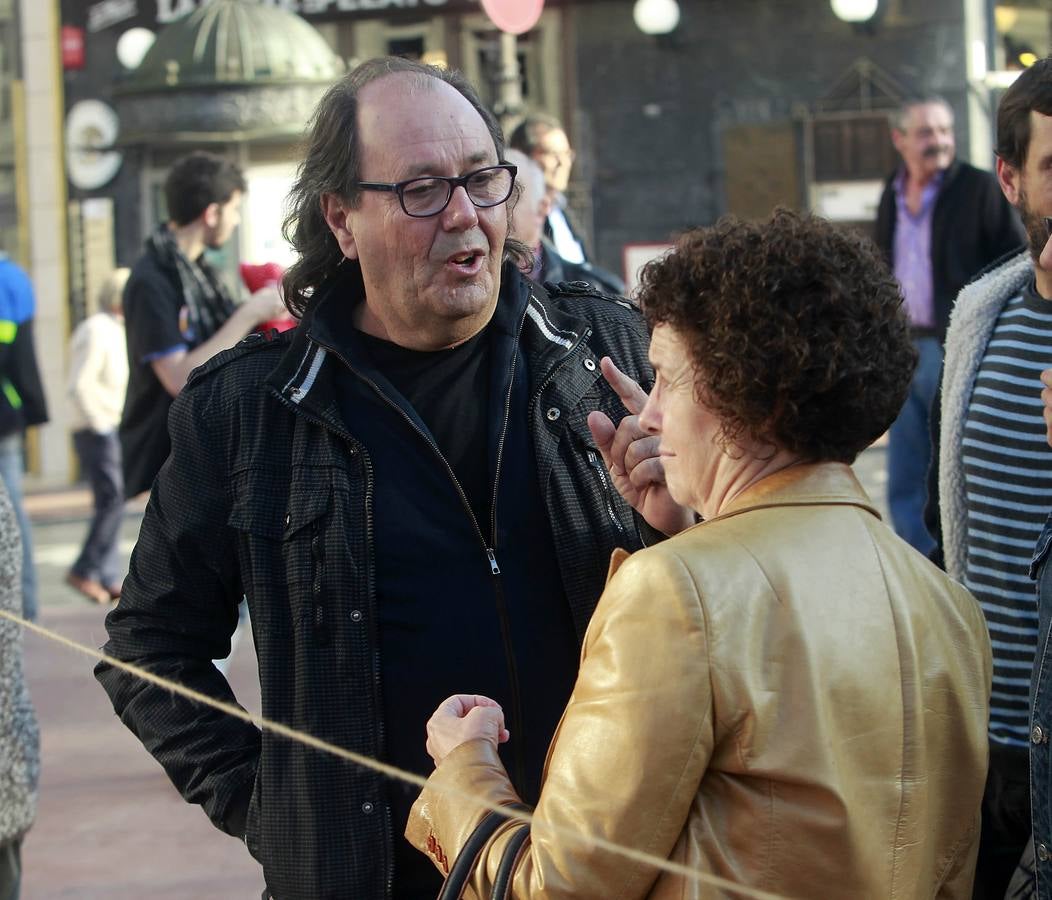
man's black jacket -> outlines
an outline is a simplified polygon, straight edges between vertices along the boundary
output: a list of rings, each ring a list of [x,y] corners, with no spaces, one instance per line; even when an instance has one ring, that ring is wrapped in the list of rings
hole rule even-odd
[[[542,238],[541,247],[541,269],[538,280],[545,283],[584,281],[600,292],[620,295],[625,292],[625,285],[621,278],[611,272],[586,261],[582,263],[571,263],[560,256],[551,242],[546,238]]]
[[[1024,244],[1026,235],[1018,216],[1004,196],[993,174],[956,160],[945,172],[933,213],[931,239],[931,260],[936,334],[943,340],[951,311],[960,289],[990,263]],[[874,239],[890,265],[894,267],[894,236],[897,214],[893,175],[887,182],[879,204]]]
[[[379,548],[371,545],[372,460],[340,415],[333,389],[338,350],[313,341],[310,319],[271,343],[256,335],[214,358],[194,374],[172,407],[169,425],[173,450],[153,489],[119,606],[109,615],[107,653],[230,702],[234,696],[210,660],[226,655],[242,592],[248,597],[256,645],[264,716],[371,757],[381,756],[383,743],[373,567]],[[96,671],[123,722],[142,740],[189,802],[200,803],[217,827],[241,837],[262,865],[269,889],[280,900],[389,897],[392,841],[400,839],[404,823],[389,821],[381,776],[177,697],[102,663]],[[648,334],[638,309],[579,286],[565,285],[546,296],[506,265],[501,303],[510,291],[530,293],[520,327],[519,349],[526,359],[531,397],[528,426],[563,585],[579,638],[601,593],[612,548],[638,549],[646,528],[611,486],[586,426],[587,413],[599,408],[618,421],[626,411],[600,374],[598,361],[608,354],[631,376],[649,387]]]

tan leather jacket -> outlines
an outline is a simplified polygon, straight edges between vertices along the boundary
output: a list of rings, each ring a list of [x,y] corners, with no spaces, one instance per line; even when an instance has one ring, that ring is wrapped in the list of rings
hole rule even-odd
[[[730,896],[719,889],[590,847],[587,838],[597,836],[739,883],[792,898],[970,898],[986,765],[991,658],[986,628],[977,601],[884,526],[847,465],[799,465],[764,479],[737,497],[719,516],[634,556],[615,556],[610,579],[587,633],[577,685],[551,745],[531,839],[517,862],[512,888],[515,898],[692,898]],[[517,800],[494,749],[481,739],[458,746],[437,768],[413,810],[406,836],[445,870],[485,813],[444,788],[473,791],[501,804]],[[516,826],[501,828],[484,850],[472,884],[477,895],[487,897],[504,848]]]

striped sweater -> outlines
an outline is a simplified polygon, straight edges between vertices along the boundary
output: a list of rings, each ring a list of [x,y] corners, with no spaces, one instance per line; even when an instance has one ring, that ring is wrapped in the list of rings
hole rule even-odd
[[[990,735],[995,741],[1022,746],[1028,745],[1028,690],[1037,632],[1036,598],[1027,572],[1033,548],[1052,503],[1052,450],[1047,446],[1040,397],[1039,371],[1052,365],[1052,307],[1026,289],[1033,275],[1029,255],[1024,252],[963,289],[950,322],[943,379],[939,470],[943,542],[948,573],[967,585],[981,603],[991,634],[995,668],[991,707]]]
[[[1022,747],[1029,744],[1029,689],[1038,629],[1038,613],[1029,569],[1034,547],[1052,505],[1052,450],[1046,440],[1046,428],[1042,413],[1040,372],[1052,364],[1052,304],[1027,289],[1006,304],[996,323],[977,375],[965,423],[962,455],[967,511],[965,584],[980,601],[989,627],[995,663],[991,701],[991,738]]]

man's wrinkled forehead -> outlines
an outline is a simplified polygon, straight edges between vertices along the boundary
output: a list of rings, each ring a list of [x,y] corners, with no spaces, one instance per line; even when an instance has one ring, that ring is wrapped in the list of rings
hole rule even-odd
[[[927,101],[919,103],[912,104],[906,108],[903,120],[903,130],[908,132],[930,127],[933,123],[939,126],[947,125],[952,127],[954,123],[953,109],[946,104],[939,101]]]
[[[418,150],[422,153],[421,163],[426,165],[428,147],[453,140],[469,141],[475,138],[481,139],[485,147],[471,152],[468,161],[484,163],[496,152],[496,147],[486,122],[468,98],[453,86],[434,77],[414,72],[396,72],[379,78],[363,87],[359,94],[358,115],[359,140],[362,151],[374,149],[380,152],[394,148],[401,152]]]

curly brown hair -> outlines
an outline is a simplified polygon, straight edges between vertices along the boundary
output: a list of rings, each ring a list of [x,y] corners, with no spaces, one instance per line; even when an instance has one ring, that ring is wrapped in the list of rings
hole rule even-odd
[[[711,226],[682,234],[673,251],[643,268],[639,299],[651,328],[662,323],[674,328],[687,347],[694,365],[696,392],[722,421],[721,443],[726,450],[744,438],[786,449],[810,460],[850,462],[891,424],[904,402],[916,360],[898,283],[870,241],[816,217],[778,208],[768,222],[753,223],[726,216]]]

